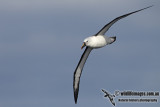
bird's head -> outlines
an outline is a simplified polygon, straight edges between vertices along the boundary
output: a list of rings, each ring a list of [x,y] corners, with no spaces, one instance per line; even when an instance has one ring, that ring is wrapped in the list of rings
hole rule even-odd
[[[84,38],[83,45],[81,47],[82,50],[85,46],[90,46],[91,44],[92,39],[93,38],[89,37],[85,39]]]

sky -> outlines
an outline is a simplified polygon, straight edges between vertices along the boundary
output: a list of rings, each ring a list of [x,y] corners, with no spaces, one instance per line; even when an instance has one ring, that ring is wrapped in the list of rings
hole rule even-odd
[[[160,92],[160,86],[158,82],[160,79],[160,34],[160,1],[156,0],[83,0],[79,1],[75,0],[0,0],[0,107],[65,107],[63,106],[74,107],[90,106],[95,107],[99,106],[104,107],[111,107],[113,106],[108,99],[104,99],[101,90],[102,88],[113,94],[116,90],[123,91],[131,90],[131,91]],[[116,42],[103,48],[93,50],[85,64],[81,78],[80,85],[79,95],[77,104],[74,103],[73,90],[73,73],[84,50],[80,49],[84,39],[95,34],[106,24],[115,18],[121,15],[146,7],[151,5],[155,5],[153,7],[127,17],[119,21],[112,26],[106,34],[109,36],[116,36],[117,38]],[[128,103],[118,102],[119,97],[115,97],[116,107],[151,107],[149,106],[156,107],[160,105],[160,97],[156,97],[159,101],[156,103]]]

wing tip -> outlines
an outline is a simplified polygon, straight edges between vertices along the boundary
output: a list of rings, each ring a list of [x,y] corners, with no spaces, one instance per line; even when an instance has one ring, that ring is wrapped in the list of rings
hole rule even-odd
[[[137,11],[135,11],[135,13],[146,9],[153,7],[155,5],[151,5],[149,6],[144,8]]]
[[[74,98],[75,104],[77,104],[78,94],[78,90],[74,90]]]
[[[73,84],[74,96],[74,100],[76,105],[77,103],[78,96],[79,88],[79,84],[78,82],[78,87],[75,87],[75,73],[77,72],[74,72],[74,79]]]
[[[151,5],[147,7],[146,8],[154,7],[153,6],[155,5]]]

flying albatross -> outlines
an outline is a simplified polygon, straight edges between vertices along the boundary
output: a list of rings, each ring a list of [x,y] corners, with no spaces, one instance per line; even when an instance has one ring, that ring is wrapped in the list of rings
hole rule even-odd
[[[153,7],[151,6],[144,8],[130,13],[120,16],[116,18],[107,24],[97,33],[96,34],[85,39],[84,38],[83,44],[81,48],[81,49],[86,46],[85,51],[83,53],[77,66],[74,73],[73,81],[74,97],[75,103],[77,103],[78,94],[79,90],[79,86],[81,74],[85,63],[89,55],[92,50],[93,49],[100,48],[105,46],[109,44],[111,44],[116,40],[116,36],[112,37],[108,37],[104,35],[114,23],[121,19],[126,17],[130,15],[138,12],[148,8]]]
[[[108,97],[111,103],[115,106],[115,101],[114,103],[113,97],[115,97],[115,95],[112,95],[108,93],[108,92],[103,89],[102,88],[102,92],[106,93],[105,94],[104,97]]]

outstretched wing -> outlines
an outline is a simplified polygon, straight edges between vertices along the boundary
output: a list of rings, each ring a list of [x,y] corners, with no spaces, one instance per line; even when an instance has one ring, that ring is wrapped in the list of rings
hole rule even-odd
[[[115,106],[115,103],[113,98],[116,96],[110,94],[108,97],[112,104]]]
[[[95,36],[100,35],[104,35],[114,23],[121,19],[126,17],[132,14],[143,10],[149,8],[153,6],[154,5],[147,7],[133,12],[120,16],[116,18],[109,23],[104,26]]]
[[[108,97],[110,98],[109,99],[114,106],[115,106],[115,102],[114,102],[113,98]]]
[[[103,89],[100,89],[107,95],[108,95],[110,94]]]
[[[80,77],[85,63],[92,49],[93,48],[87,47],[86,48],[80,59],[80,60],[75,70],[74,75],[73,87],[74,91],[74,98],[76,104],[77,102],[77,101],[79,89]]]

